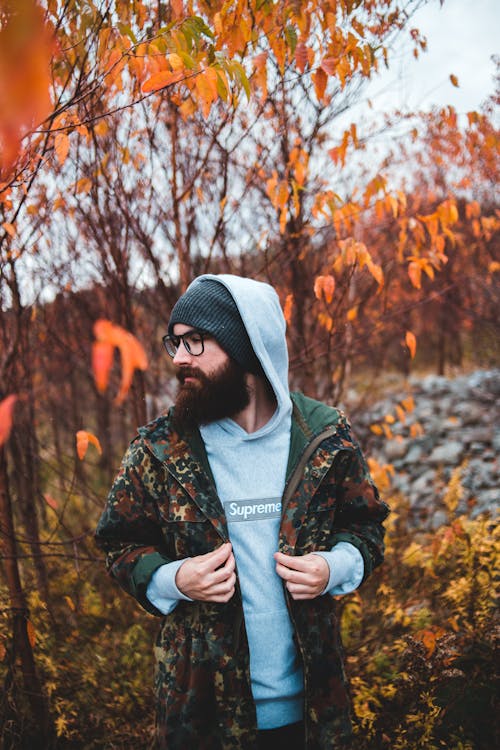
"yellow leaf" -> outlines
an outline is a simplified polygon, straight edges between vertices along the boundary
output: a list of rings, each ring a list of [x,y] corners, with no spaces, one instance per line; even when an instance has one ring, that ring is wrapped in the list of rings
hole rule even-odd
[[[355,306],[351,308],[350,308],[347,313],[347,320],[351,322],[352,321],[354,321],[357,317],[358,312],[358,308],[359,307]]]
[[[407,331],[405,337],[405,342],[410,352],[410,355],[412,359],[415,357],[416,349],[416,337],[411,331]]]
[[[172,53],[167,56],[167,59],[173,71],[184,70],[184,63],[180,56],[176,53]]]

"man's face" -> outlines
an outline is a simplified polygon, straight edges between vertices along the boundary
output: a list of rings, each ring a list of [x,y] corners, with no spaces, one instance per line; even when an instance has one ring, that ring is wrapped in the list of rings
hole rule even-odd
[[[175,404],[175,420],[178,427],[190,427],[208,423],[233,416],[243,410],[249,404],[249,398],[244,371],[241,366],[228,356],[213,337],[208,336],[204,338],[204,352],[197,356],[188,353],[182,341],[172,362],[177,368],[176,376],[180,384]],[[192,330],[191,326],[178,323],[173,328],[174,335],[180,336]]]

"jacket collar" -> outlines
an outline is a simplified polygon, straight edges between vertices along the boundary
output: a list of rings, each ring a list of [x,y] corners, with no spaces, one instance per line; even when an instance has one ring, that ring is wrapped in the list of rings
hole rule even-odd
[[[152,454],[165,465],[169,473],[183,486],[200,510],[214,526],[221,537],[227,542],[228,536],[227,523],[223,507],[216,493],[215,482],[209,464],[203,441],[198,429],[181,434],[172,427],[171,411],[167,416],[163,416],[151,423],[139,429],[139,433]]]

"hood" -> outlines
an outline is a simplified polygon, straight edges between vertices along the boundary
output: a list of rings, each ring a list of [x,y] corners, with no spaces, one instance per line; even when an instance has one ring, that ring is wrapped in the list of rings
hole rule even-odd
[[[277,293],[269,284],[251,279],[229,274],[206,274],[196,278],[190,286],[203,283],[205,279],[215,280],[224,285],[232,295],[248,334],[254,350],[271,385],[276,397],[280,416],[292,409],[288,383],[288,353],[286,339],[286,324]]]

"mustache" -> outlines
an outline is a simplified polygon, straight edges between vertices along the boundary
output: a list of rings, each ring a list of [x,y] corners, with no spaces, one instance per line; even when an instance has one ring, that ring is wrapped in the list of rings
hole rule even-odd
[[[206,376],[202,371],[195,367],[187,366],[188,365],[180,367],[176,373],[176,377],[180,384],[184,384],[186,378],[191,377],[198,378],[202,383],[206,382]]]

